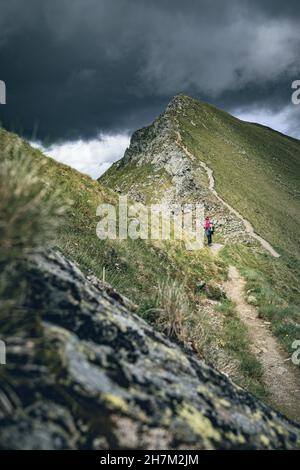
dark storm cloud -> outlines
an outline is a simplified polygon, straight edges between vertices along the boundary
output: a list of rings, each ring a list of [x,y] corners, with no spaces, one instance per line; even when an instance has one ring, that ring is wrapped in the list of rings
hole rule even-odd
[[[0,118],[6,127],[22,132],[29,138],[35,131],[38,137],[52,141],[94,137],[99,132],[117,132],[142,126],[158,114],[173,95],[182,92],[214,103],[231,111],[237,108],[264,108],[278,111],[290,103],[291,81],[300,77],[299,55],[300,37],[299,19],[300,9],[296,1],[288,0],[284,2],[271,0],[244,1],[202,0],[184,2],[177,0],[51,0],[42,2],[38,0],[0,0],[0,78],[7,83],[7,105],[0,107]],[[291,113],[294,125],[300,113]]]

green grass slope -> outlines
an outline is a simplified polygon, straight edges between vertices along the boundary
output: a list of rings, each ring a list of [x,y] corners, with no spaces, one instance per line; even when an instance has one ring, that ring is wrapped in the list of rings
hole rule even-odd
[[[100,203],[116,203],[118,194],[110,188],[119,188],[120,192],[129,192],[132,187],[145,195],[145,200],[158,202],[174,182],[166,170],[152,165],[151,160],[140,166],[135,160],[112,166],[98,182],[43,155],[13,134],[0,129],[0,164],[11,161],[11,185],[7,190],[14,187],[14,178],[20,178],[13,194],[18,195],[18,183],[22,187],[22,175],[34,167],[41,186],[67,208],[55,233],[53,244],[67,256],[76,261],[86,273],[92,273],[101,278],[105,266],[107,282],[138,305],[138,313],[165,332],[175,331],[177,339],[192,343],[201,354],[214,365],[218,363],[218,356],[237,365],[238,371],[233,372],[233,378],[245,387],[261,396],[265,394],[261,381],[261,365],[252,354],[248,333],[232,306],[220,296],[218,285],[225,279],[229,263],[237,265],[247,280],[247,290],[257,298],[259,315],[271,322],[274,333],[279,337],[287,351],[291,354],[293,341],[299,338],[299,297],[300,259],[298,237],[300,232],[299,207],[299,165],[300,143],[262,126],[243,122],[209,105],[180,95],[180,107],[169,107],[167,118],[170,122],[171,134],[166,134],[171,141],[176,138],[176,130],[179,129],[183,143],[196,158],[192,164],[197,167],[197,159],[206,163],[214,172],[216,188],[220,196],[251,222],[257,232],[271,243],[283,255],[275,260],[258,245],[250,246],[228,242],[220,257],[213,257],[207,249],[194,252],[187,251],[180,242],[153,242],[141,240],[99,240],[96,235],[97,218],[96,209]],[[0,239],[4,238],[3,248],[7,243],[10,227],[5,227],[5,217],[0,222]],[[211,293],[219,303],[216,309],[210,304]],[[13,219],[14,203],[5,211]],[[199,282],[208,284],[208,291],[198,289]],[[207,184],[203,175],[200,184]],[[3,172],[4,194],[6,182]],[[159,147],[152,152],[161,152]],[[177,150],[170,146],[171,153]]]
[[[182,97],[183,111],[177,117],[183,140],[188,149],[213,170],[216,183],[216,189],[223,198],[253,224],[256,231],[273,245],[280,253],[300,260],[299,242],[300,222],[300,141],[290,138],[261,125],[244,122],[213,106],[187,97]]]
[[[42,154],[17,136],[0,129],[0,150],[2,163],[7,159],[15,161],[15,172],[21,171],[20,162],[25,160],[27,169],[34,168],[42,185],[50,194],[55,192],[62,205],[69,206],[57,231],[54,244],[67,255],[77,262],[85,272],[92,272],[102,279],[103,267],[106,267],[106,280],[138,304],[146,301],[147,297],[154,295],[158,283],[169,276],[177,278],[187,284],[193,289],[198,276],[208,279],[212,273],[216,274],[216,268],[213,259],[199,254],[198,262],[185,259],[190,255],[186,250],[179,251],[174,247],[163,244],[151,244],[143,240],[99,240],[96,234],[96,228],[99,218],[96,214],[96,209],[99,204],[106,203],[116,204],[117,200],[117,194],[85,175]],[[188,277],[183,276],[183,266],[186,266],[185,273]],[[194,275],[195,279],[191,280]]]
[[[176,116],[184,143],[191,152],[213,170],[215,179],[215,187],[221,197],[251,222],[257,233],[270,242],[281,255],[279,260],[272,259],[261,250],[250,250],[241,246],[227,246],[224,255],[228,262],[233,262],[239,266],[247,280],[247,289],[257,297],[260,316],[271,322],[274,333],[279,337],[287,351],[291,354],[293,341],[300,338],[300,292],[299,288],[300,276],[300,141],[286,136],[269,128],[252,123],[244,122],[213,106],[187,97],[181,97],[183,111]]]
[[[197,167],[197,160],[205,163],[214,171],[215,187],[220,196],[252,224],[256,232],[269,242],[282,256],[278,259],[274,259],[260,246],[248,247],[242,244],[228,242],[222,254],[223,259],[227,264],[232,263],[238,266],[247,280],[247,291],[256,296],[260,315],[272,323],[273,332],[280,338],[286,350],[291,354],[293,341],[300,338],[300,316],[299,312],[300,298],[300,256],[299,245],[300,223],[300,141],[286,136],[271,129],[257,124],[244,122],[213,106],[185,96],[179,95],[173,99],[167,109],[165,116],[169,123],[170,132],[167,137],[176,139],[177,129],[184,145],[196,158],[192,164]],[[111,167],[98,181],[109,187],[119,186],[123,190],[128,191],[131,181],[141,192],[146,192],[146,200],[156,198],[161,192],[151,165],[141,168],[135,159],[134,164],[123,159],[120,163]],[[151,129],[158,129],[160,117],[155,123],[142,130],[141,137],[154,134]],[[140,144],[141,154],[148,154],[149,142],[143,140]],[[126,176],[130,169],[130,181]]]
[[[191,342],[200,355],[206,356],[207,351],[218,349],[226,359],[227,363],[237,359],[237,368],[234,378],[242,385],[260,395],[264,395],[259,365],[253,356],[248,343],[243,354],[236,357],[237,343],[226,331],[225,324],[232,322],[232,318],[227,317],[220,313],[214,313],[207,297],[223,300],[218,285],[226,278],[227,264],[219,258],[214,258],[207,248],[197,252],[190,252],[183,248],[180,242],[151,242],[140,240],[112,240],[100,241],[96,235],[96,226],[99,219],[96,215],[96,208],[101,203],[114,203],[117,197],[116,193],[88,177],[43,155],[17,136],[0,129],[0,171],[2,204],[0,218],[0,265],[4,266],[8,251],[7,247],[20,249],[18,233],[22,233],[23,246],[30,249],[43,224],[50,230],[52,225],[55,229],[51,244],[80,265],[84,272],[96,274],[101,280],[104,266],[106,270],[106,279],[111,285],[138,305],[138,313],[160,329],[186,344]],[[59,224],[54,223],[55,213],[47,215],[48,207],[47,198],[55,197],[55,207],[66,206],[65,211]],[[198,287],[200,281],[209,287],[209,295]],[[31,169],[34,169],[33,186],[24,175],[30,175]],[[211,356],[210,362],[216,366],[216,356],[215,351]],[[243,333],[242,342],[246,345],[247,332]],[[205,308],[210,308],[210,317],[206,312]],[[218,335],[215,329],[218,321]],[[0,277],[0,298],[1,294],[1,275]],[[15,225],[18,216],[20,221]],[[236,318],[235,323],[240,324]]]

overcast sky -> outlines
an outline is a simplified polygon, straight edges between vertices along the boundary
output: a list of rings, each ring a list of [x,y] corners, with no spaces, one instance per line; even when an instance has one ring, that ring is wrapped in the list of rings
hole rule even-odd
[[[300,106],[291,105],[291,82],[300,78],[300,5],[296,0],[145,0],[0,0],[0,79],[7,83],[7,105],[0,105],[0,120],[7,129],[21,133],[32,141],[37,140],[49,145],[48,153],[65,162],[95,177],[105,170],[111,162],[122,156],[132,131],[149,123],[160,113],[174,94],[183,93],[210,102],[244,119],[261,122],[300,139]]]

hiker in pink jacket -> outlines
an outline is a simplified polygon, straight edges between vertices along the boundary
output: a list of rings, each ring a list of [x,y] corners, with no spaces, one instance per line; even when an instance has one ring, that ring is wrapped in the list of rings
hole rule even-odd
[[[213,223],[210,219],[208,215],[205,219],[204,226],[205,235],[206,235],[208,243],[208,246],[211,246],[212,244],[212,235],[214,231],[214,228]]]

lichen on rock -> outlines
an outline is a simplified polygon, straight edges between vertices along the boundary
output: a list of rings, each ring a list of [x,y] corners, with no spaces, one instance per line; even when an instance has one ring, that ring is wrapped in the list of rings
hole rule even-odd
[[[300,441],[300,429],[247,392],[236,386],[226,377],[156,331],[119,301],[114,294],[99,282],[88,280],[75,265],[56,251],[34,254],[19,266],[27,283],[26,295],[22,299],[22,313],[31,317],[25,328],[21,321],[15,323],[7,342],[7,366],[0,371],[0,448],[33,449],[118,449],[131,448],[154,449],[245,449],[298,448]]]

